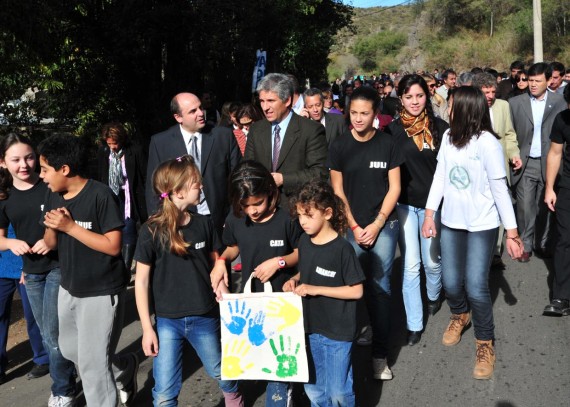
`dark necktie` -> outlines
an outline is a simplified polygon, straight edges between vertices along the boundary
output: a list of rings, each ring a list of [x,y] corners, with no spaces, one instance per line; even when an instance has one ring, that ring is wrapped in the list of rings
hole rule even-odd
[[[274,138],[273,153],[272,166],[272,170],[274,173],[277,169],[277,168],[279,157],[280,150],[281,146],[280,129],[279,125],[276,125],[274,131]]]

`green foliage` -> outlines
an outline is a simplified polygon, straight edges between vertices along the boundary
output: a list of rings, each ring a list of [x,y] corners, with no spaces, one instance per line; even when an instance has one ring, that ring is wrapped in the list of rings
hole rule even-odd
[[[360,60],[362,68],[367,72],[378,70],[380,60],[392,59],[397,55],[399,51],[407,42],[407,35],[403,33],[391,31],[383,31],[372,36],[363,38],[357,41],[353,47],[353,51],[356,57]]]

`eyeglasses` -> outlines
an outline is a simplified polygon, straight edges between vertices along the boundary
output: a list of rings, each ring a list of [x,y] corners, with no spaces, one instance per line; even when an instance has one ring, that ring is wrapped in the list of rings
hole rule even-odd
[[[428,87],[431,88],[435,88],[437,85],[434,83],[430,84],[428,84]]]
[[[518,77],[517,82],[522,82],[520,81],[524,82],[527,82],[528,80],[528,78],[521,78],[523,77],[519,78]]]

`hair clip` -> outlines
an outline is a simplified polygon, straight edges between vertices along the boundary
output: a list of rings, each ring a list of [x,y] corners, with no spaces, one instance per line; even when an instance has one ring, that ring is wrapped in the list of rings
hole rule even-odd
[[[163,199],[167,198],[169,195],[167,192],[162,193],[160,194],[160,198]]]
[[[181,157],[177,157],[176,160],[176,161],[181,162],[182,162],[182,157],[184,156],[179,156]]]

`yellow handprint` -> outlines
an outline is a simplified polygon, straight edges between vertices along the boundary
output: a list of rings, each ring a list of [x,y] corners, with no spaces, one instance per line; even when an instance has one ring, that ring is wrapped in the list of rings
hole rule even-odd
[[[277,328],[278,332],[279,332],[288,327],[294,325],[298,321],[301,316],[301,311],[283,298],[279,298],[271,301],[268,305],[268,311],[266,315],[269,317],[273,317],[280,318],[284,319],[284,323]]]
[[[240,341],[236,340],[231,343],[231,350],[230,348],[230,344],[226,344],[224,350],[224,356],[222,359],[222,372],[223,376],[231,379],[238,377],[253,366],[253,363],[248,364],[243,369],[241,366],[241,359],[246,356],[251,349],[251,346],[247,345],[245,340]]]

